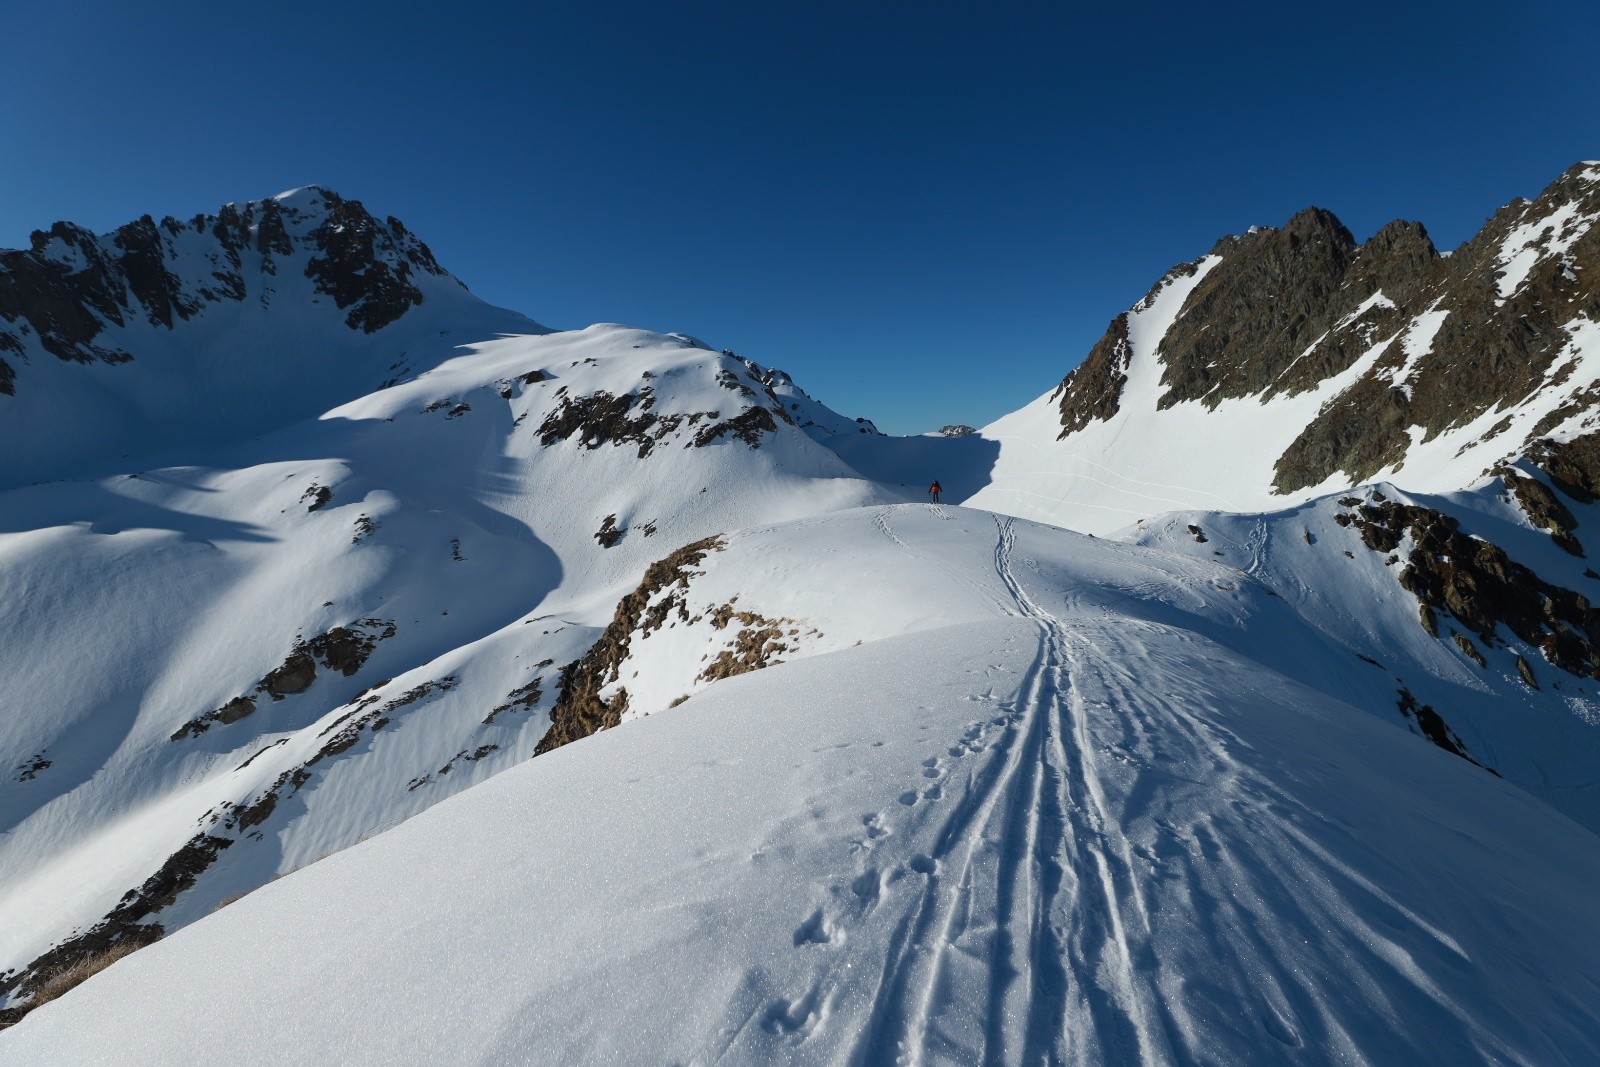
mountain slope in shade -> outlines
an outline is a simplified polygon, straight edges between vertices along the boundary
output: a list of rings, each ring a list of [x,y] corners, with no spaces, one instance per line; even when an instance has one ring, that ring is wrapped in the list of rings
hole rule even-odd
[[[1272,599],[1227,565],[1084,537],[964,509],[915,507],[859,510],[732,536],[680,590],[691,613],[736,585],[766,593],[750,610],[802,614],[820,631],[815,655],[721,682],[677,708],[530,761],[378,837],[276,882],[125,961],[0,1035],[0,1054],[36,1063],[511,1061],[785,1062],[1586,1062],[1599,1054],[1592,888],[1600,868],[1595,838],[1522,792],[1215,639],[1218,629],[1271,609]],[[649,638],[631,665],[674,689],[681,620]],[[733,577],[803,566],[809,583],[752,586]],[[1285,652],[1340,656],[1287,635]]]
[[[145,217],[100,237],[64,221],[34,234],[32,249],[0,253],[0,451],[7,455],[0,486],[118,470],[118,456],[151,463],[171,462],[191,445],[236,439],[283,427],[436,365],[458,346],[506,333],[535,334],[546,331],[526,317],[484,304],[438,264],[429,249],[394,217],[379,221],[357,202],[318,186],[180,221]]]

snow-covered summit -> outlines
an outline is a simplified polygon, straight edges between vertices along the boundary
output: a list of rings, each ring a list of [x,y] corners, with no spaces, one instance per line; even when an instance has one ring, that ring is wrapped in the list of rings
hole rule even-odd
[[[439,362],[455,345],[507,333],[538,334],[546,330],[526,317],[483,304],[438,264],[427,246],[395,218],[377,219],[360,203],[314,185],[279,198],[233,204],[188,220],[141,218],[102,236],[63,221],[34,234],[30,250],[0,252],[0,449],[8,458],[0,483],[14,485],[72,475],[125,454],[249,436],[302,418]]]

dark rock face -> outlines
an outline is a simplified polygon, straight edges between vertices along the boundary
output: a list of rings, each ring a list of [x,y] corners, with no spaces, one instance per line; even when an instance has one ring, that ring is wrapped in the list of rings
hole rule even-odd
[[[45,758],[42,752],[33,755],[18,765],[15,781],[21,783],[35,780],[39,774],[53,765],[53,761]]]
[[[1106,333],[1094,347],[1084,362],[1063,380],[1052,395],[1052,399],[1059,397],[1062,429],[1058,439],[1084,428],[1092,422],[1108,419],[1117,412],[1130,356],[1128,342],[1128,315],[1124,313],[1112,321]]]
[[[304,647],[309,654],[329,669],[337,671],[347,677],[352,676],[360,670],[379,642],[392,636],[396,631],[393,622],[375,619],[365,619],[351,627],[337,627],[306,642]]]
[[[255,709],[255,703],[253,698],[248,696],[241,696],[229,701],[216,711],[216,721],[224,725],[236,722],[253,713]]]
[[[198,303],[185,297],[176,277],[168,271],[166,248],[159,231],[149,215],[119,228],[113,235],[113,242],[122,252],[119,264],[132,294],[144,308],[150,324],[172,328],[175,316],[186,319],[200,308]]]
[[[13,345],[21,343],[17,335],[32,332],[45,352],[63,361],[121,363],[132,357],[120,349],[99,347],[93,343],[108,323],[122,326],[126,309],[126,287],[117,265],[91,233],[69,223],[57,222],[48,232],[34,232],[31,251],[0,251],[0,316]]]
[[[413,266],[431,273],[442,273],[427,248],[416,241],[419,254],[412,257],[384,257],[379,254],[382,245],[394,248],[396,239],[404,240],[410,236],[394,218],[387,227],[369,215],[358,201],[345,201],[329,193],[324,195],[329,207],[325,219],[311,235],[311,242],[320,250],[307,265],[306,274],[316,282],[320,291],[333,297],[339,309],[349,309],[346,324],[369,334],[397,320],[408,310],[422,301],[421,291],[411,282]]]
[[[699,429],[692,443],[694,447],[706,447],[726,435],[742,442],[752,449],[759,448],[762,434],[777,432],[777,424],[772,415],[765,407],[756,404],[733,418]],[[779,408],[779,414],[787,421],[791,421]]]
[[[265,676],[260,684],[260,689],[276,700],[305,691],[314,682],[316,675],[315,664],[310,655],[297,650],[280,666]]]
[[[1480,668],[1484,668],[1488,665],[1482,654],[1468,637],[1458,633],[1453,636],[1457,647]],[[1431,635],[1437,637],[1436,623],[1430,633]],[[1431,609],[1427,609],[1426,605],[1421,605],[1423,609],[1429,611],[1430,619],[1432,616]]]
[[[656,400],[652,385],[645,384],[633,392],[616,395],[604,390],[581,396],[570,395],[563,386],[555,394],[557,405],[539,426],[540,442],[546,446],[576,437],[586,449],[597,449],[604,445],[636,447],[640,459],[649,455],[659,443],[682,428],[697,428],[689,445],[704,448],[727,435],[757,449],[763,434],[776,432],[779,419],[792,425],[793,421],[780,407],[775,408],[777,416],[760,404],[750,406],[731,418],[723,419],[719,411],[662,414],[653,410]],[[725,371],[718,375],[719,384],[752,397],[758,394]]]
[[[309,640],[297,642],[283,663],[263,677],[255,686],[254,693],[267,695],[273,702],[306,691],[316,681],[318,664],[349,677],[359,672],[379,642],[393,636],[397,629],[392,621],[368,618],[347,626],[336,627]],[[232,699],[217,709],[189,721],[171,735],[172,742],[205,733],[213,724],[230,725],[256,712],[255,695],[244,695]]]
[[[1280,229],[1263,229],[1221,242],[1213,252],[1224,257],[1190,293],[1177,320],[1160,343],[1159,352],[1165,366],[1162,381],[1167,390],[1157,404],[1164,408],[1189,399],[1213,405],[1225,398],[1252,395],[1292,385],[1278,380],[1298,355],[1327,330],[1336,317],[1371,294],[1340,292],[1356,254],[1355,240],[1332,213],[1308,207]]]
[[[635,630],[647,634],[661,627],[674,611],[683,622],[690,620],[684,599],[691,576],[709,553],[726,547],[720,538],[712,537],[686,545],[650,566],[641,584],[618,603],[613,618],[597,642],[585,654],[562,669],[559,683],[561,692],[551,710],[551,727],[536,749],[536,755],[617,725],[628,706],[628,690],[621,688],[609,699],[600,696],[602,690],[618,680],[621,664],[626,660]],[[669,594],[650,604],[664,590]]]
[[[1411,368],[1404,393],[1387,383],[1407,361],[1400,340],[1390,344],[1369,374],[1329,404],[1278,461],[1276,487],[1285,492],[1314,485],[1341,470],[1358,481],[1404,459],[1411,440],[1402,427],[1421,427],[1423,441],[1468,423],[1491,409],[1508,410],[1550,382],[1550,370],[1571,336],[1567,328],[1576,316],[1600,313],[1600,232],[1592,229],[1577,240],[1564,256],[1543,259],[1517,288],[1502,297],[1497,256],[1515,229],[1544,219],[1569,204],[1590,212],[1600,211],[1600,184],[1588,179],[1581,167],[1572,169],[1533,202],[1518,202],[1499,210],[1479,234],[1451,255],[1383,290],[1409,315],[1431,310],[1445,315],[1428,349]],[[1506,441],[1508,452],[1526,447],[1528,442]],[[1401,325],[1390,320],[1380,336]],[[1547,426],[1535,428],[1534,437],[1549,431]],[[1390,394],[1375,404],[1380,389]]]
[[[1524,475],[1508,465],[1502,464],[1493,471],[1499,475],[1509,495],[1518,505],[1534,526],[1547,532],[1556,544],[1572,555],[1583,557],[1586,553],[1574,533],[1578,525],[1577,519],[1553,491],[1538,479]]]
[[[628,393],[618,396],[603,390],[584,396],[571,396],[563,386],[557,393],[558,405],[539,426],[540,442],[546,446],[577,436],[585,448],[595,449],[607,444],[614,446],[635,445],[640,459],[648,456],[660,439],[678,428],[686,417],[678,415],[662,416],[651,411],[655,402],[653,390],[647,385],[637,393]]]
[[[171,332],[212,305],[243,302],[256,293],[265,303],[286,258],[307,253],[306,274],[317,292],[332,298],[351,329],[371,333],[396,321],[423,299],[414,279],[420,274],[445,275],[429,250],[394,218],[379,223],[359,202],[319,189],[309,210],[290,207],[272,199],[228,206],[185,223],[169,217],[158,223],[147,214],[101,238],[65,221],[33,234],[30,250],[0,251],[0,352],[26,362],[31,347],[63,361],[120,363],[134,358],[126,351],[101,339],[107,328],[141,326]],[[16,366],[9,360],[0,360],[0,395],[16,395]]]
[[[1406,429],[1413,422],[1409,395],[1381,379],[1366,379],[1352,386],[1302,432],[1276,464],[1276,488],[1284,493],[1319,484],[1331,474],[1346,471],[1354,482],[1370,476],[1402,456],[1411,441]]]
[[[302,494],[301,503],[307,503],[307,512],[314,512],[326,506],[334,498],[331,488],[314,483]]]
[[[1458,736],[1449,727],[1443,718],[1431,705],[1421,704],[1410,691],[1402,688],[1399,692],[1398,707],[1404,717],[1417,728],[1424,737],[1439,747],[1477,766],[1485,766],[1470,755]],[[1485,767],[1490,773],[1498,775],[1492,768]]]
[[[1529,459],[1543,470],[1557,487],[1579,502],[1589,504],[1600,498],[1600,433],[1589,433],[1565,442],[1556,442],[1546,439],[1535,441],[1529,449]]]

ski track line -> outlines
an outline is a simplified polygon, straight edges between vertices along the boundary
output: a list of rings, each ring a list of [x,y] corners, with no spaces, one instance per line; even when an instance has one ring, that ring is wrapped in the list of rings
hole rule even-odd
[[[969,791],[941,829],[924,893],[908,916],[885,969],[872,1018],[860,1034],[851,1062],[921,1064],[944,1051],[937,1027],[944,1008],[958,1014],[966,1005],[950,994],[948,968],[968,914],[994,914],[996,926],[988,947],[986,1001],[981,1008],[984,1062],[1159,1061],[1172,1059],[1171,1047],[1151,1024],[1148,998],[1139,987],[1130,936],[1148,929],[1128,858],[1129,847],[1105,809],[1083,702],[1062,698],[1071,691],[1068,639],[1059,621],[1030,598],[1012,570],[1013,520],[997,518],[996,572],[1020,612],[1039,627],[1039,650],[1021,682],[1000,753],[973,780]]]
[[[1448,1004],[1427,974],[1408,971],[1408,946],[1392,930],[1415,926],[1461,958],[1462,948],[1273,813],[1298,804],[1236,756],[1249,746],[1223,722],[1188,705],[1162,696],[1190,667],[1181,646],[1196,639],[1159,623],[1129,618],[1110,623],[1069,587],[1063,604],[1035,600],[1017,575],[1014,519],[997,515],[993,564],[1013,614],[1035,624],[1039,643],[1011,698],[969,728],[965,775],[942,778],[946,808],[918,833],[933,835],[929,851],[856,871],[848,888],[863,902],[822,918],[841,927],[869,919],[882,889],[893,883],[912,894],[893,918],[880,971],[845,986],[866,1014],[826,1059],[860,1065],[1186,1063],[1203,1059],[1209,1002],[1229,997],[1247,1026],[1285,1059],[1302,1060],[1314,1049],[1360,1059],[1359,1030],[1322,1002],[1317,976],[1343,967],[1361,989],[1394,972],[1407,976],[1406,1011],[1430,1011],[1511,1060],[1517,1058]],[[734,1056],[744,1030],[758,1026],[805,1040],[824,1031],[838,996],[825,967],[797,998],[742,1013],[717,1058]],[[1213,991],[1175,997],[1171,977],[1198,957],[1210,962]],[[1273,912],[1287,917],[1293,930],[1319,934],[1282,940],[1259,921]],[[1354,913],[1344,901],[1357,891],[1382,905],[1382,922]],[[886,510],[876,517],[881,532],[915,556],[891,529]],[[1259,559],[1267,538],[1253,530],[1248,544]],[[796,934],[806,941],[821,909]]]
[[[1053,809],[1060,813],[1058,830],[1034,858],[1044,871],[1053,867],[1072,877],[1075,891],[1067,900],[1070,908],[1056,909],[1054,899],[1036,900],[1030,965],[1035,974],[1059,972],[1064,986],[1056,995],[1034,995],[1021,1011],[1028,1022],[1022,1061],[1039,1062],[1056,1059],[1151,1063],[1171,1059],[1171,1049],[1154,1039],[1130,938],[1148,933],[1147,915],[1132,872],[1131,853],[1118,819],[1109,813],[1090,729],[1088,706],[1070,679],[1076,665],[1069,634],[1054,615],[1037,605],[1010,568],[1010,545],[997,559],[997,569],[1024,612],[1038,622],[1048,645],[1052,685],[1031,711],[1041,724],[1038,762],[1054,781]],[[1014,539],[1009,520],[1002,526],[1002,541]],[[1148,955],[1144,937],[1137,954]]]
[[[884,507],[875,512],[873,521],[875,526],[900,549],[914,558],[936,566],[947,575],[957,579],[976,591],[983,599],[1005,614],[1016,615],[1016,610],[995,596],[993,590],[974,580],[942,559],[928,556],[915,550],[896,534],[889,522],[890,508]],[[929,504],[927,509],[940,519],[949,520],[950,516],[938,505]]]
[[[1027,719],[1019,708],[1014,706],[991,758],[973,776],[966,791],[940,829],[923,892],[900,926],[875,996],[871,1018],[861,1032],[848,1062],[864,1065],[923,1062],[948,953],[954,950],[950,942],[974,892],[973,874],[978,851],[991,840],[985,833],[1033,748],[1017,727]],[[1042,671],[1043,648],[1027,671],[1030,679]]]

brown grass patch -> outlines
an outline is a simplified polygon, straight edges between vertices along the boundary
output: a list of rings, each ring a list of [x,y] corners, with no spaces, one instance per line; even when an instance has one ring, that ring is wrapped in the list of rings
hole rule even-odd
[[[30,1010],[54,1000],[143,946],[133,941],[123,941],[102,952],[82,958],[72,965],[48,975],[37,987],[32,1000],[25,1006]]]

